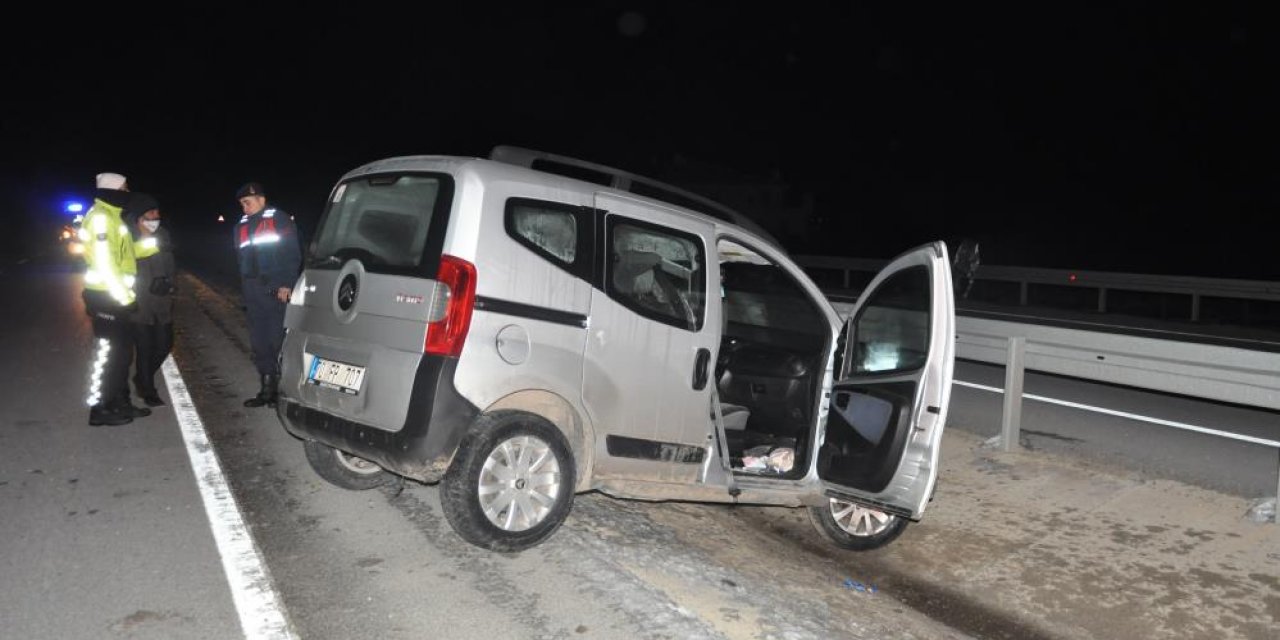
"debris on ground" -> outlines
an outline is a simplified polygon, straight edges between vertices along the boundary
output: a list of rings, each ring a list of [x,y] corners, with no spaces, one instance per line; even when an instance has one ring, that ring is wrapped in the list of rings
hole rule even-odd
[[[874,585],[870,584],[865,584],[859,581],[856,581],[851,578],[846,578],[843,583],[844,588],[860,592],[870,593],[873,594],[878,592],[878,588]]]
[[[1253,521],[1259,523],[1277,523],[1277,498],[1266,498],[1258,501],[1253,504],[1247,513],[1247,517]]]

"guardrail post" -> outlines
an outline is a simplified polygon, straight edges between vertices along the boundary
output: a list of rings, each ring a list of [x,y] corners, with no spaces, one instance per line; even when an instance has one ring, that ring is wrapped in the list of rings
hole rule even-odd
[[[1191,322],[1198,322],[1200,315],[1200,295],[1197,293],[1193,293],[1191,301]]]
[[[1097,309],[1098,313],[1106,313],[1106,309],[1107,291],[1105,287],[1100,287],[1098,294],[1098,304]]]
[[[842,273],[843,287],[847,291],[850,287],[850,269],[846,267],[842,269]]]
[[[1020,306],[1026,306],[1028,302],[1028,282],[1024,280],[1019,283],[1020,287],[1019,294],[1019,302]]]
[[[1006,452],[1013,451],[1018,445],[1019,439],[1024,371],[1025,336],[1017,336],[1008,338],[1008,344],[1003,403],[1001,449]]]

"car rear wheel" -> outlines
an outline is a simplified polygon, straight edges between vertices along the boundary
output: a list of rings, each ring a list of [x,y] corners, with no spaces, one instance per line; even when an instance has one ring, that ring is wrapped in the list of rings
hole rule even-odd
[[[377,465],[369,461],[315,441],[305,441],[304,446],[307,460],[318,475],[335,486],[350,490],[366,490],[375,488],[388,482],[391,478],[390,474]]]
[[[896,539],[906,528],[908,519],[851,502],[831,498],[826,506],[818,507],[811,507],[809,511],[810,519],[816,529],[837,546],[852,550],[869,550],[881,547]]]
[[[466,541],[486,549],[507,552],[527,549],[545,540],[561,525],[571,509],[576,475],[573,457],[565,437],[552,423],[536,415],[517,411],[497,411],[479,417],[470,428],[442,481],[440,493],[443,512],[453,529]]]

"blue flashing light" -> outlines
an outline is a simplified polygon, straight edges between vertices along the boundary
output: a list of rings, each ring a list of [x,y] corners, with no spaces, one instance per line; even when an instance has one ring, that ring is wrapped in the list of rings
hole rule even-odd
[[[81,202],[70,201],[65,204],[65,211],[71,213],[78,213],[84,211],[84,206]]]

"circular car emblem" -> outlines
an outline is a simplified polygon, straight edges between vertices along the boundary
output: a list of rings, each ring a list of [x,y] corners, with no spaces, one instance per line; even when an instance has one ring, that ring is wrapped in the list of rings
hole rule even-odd
[[[348,311],[353,307],[357,297],[358,289],[356,276],[353,274],[348,274],[342,281],[339,286],[337,302],[342,311]]]

